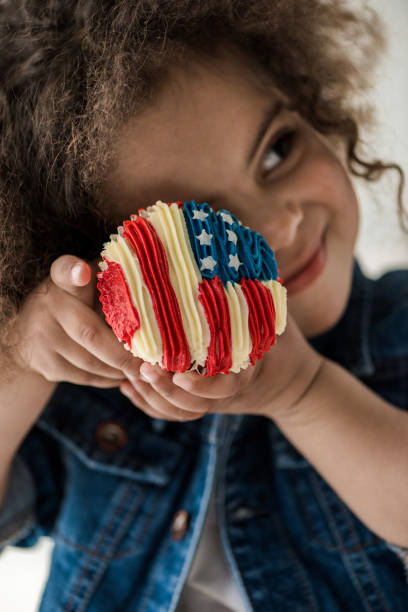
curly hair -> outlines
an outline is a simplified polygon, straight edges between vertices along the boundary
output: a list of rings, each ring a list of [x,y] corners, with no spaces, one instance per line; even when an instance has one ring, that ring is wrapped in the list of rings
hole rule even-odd
[[[346,147],[348,168],[353,174],[374,181],[389,167],[400,171],[399,209],[402,214],[403,173],[397,165],[361,159],[357,152],[360,141],[359,127],[368,114],[356,104],[356,94],[368,87],[367,76],[384,41],[379,17],[370,9],[351,10],[345,0],[41,0],[3,0],[0,4],[0,313],[1,347],[4,356],[8,345],[7,330],[27,294],[48,275],[51,262],[62,253],[72,253],[87,259],[97,258],[101,244],[111,229],[112,221],[103,209],[103,179],[112,164],[112,142],[119,127],[148,104],[165,80],[170,67],[192,53],[212,56],[225,45],[235,46],[289,97],[300,114],[321,133],[337,136]]]

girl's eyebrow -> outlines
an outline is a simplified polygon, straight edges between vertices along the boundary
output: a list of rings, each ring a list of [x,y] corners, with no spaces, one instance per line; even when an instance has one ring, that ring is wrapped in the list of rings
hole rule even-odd
[[[257,150],[265,135],[270,125],[276,118],[278,116],[285,106],[282,100],[275,100],[271,106],[267,109],[263,116],[262,120],[260,124],[252,147],[247,160],[247,165],[250,165],[255,155]]]

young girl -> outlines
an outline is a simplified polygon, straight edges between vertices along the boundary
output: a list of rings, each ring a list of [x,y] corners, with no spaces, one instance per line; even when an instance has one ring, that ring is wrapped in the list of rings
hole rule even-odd
[[[366,114],[353,104],[382,39],[376,16],[351,12],[341,0],[205,0],[45,0],[40,3],[10,0],[1,4],[0,102],[1,142],[0,157],[2,348],[0,479],[2,545],[32,546],[43,533],[56,540],[41,611],[155,612],[174,611],[402,611],[408,609],[408,586],[403,569],[408,539],[408,416],[408,323],[407,272],[391,272],[375,282],[364,277],[353,256],[358,224],[358,206],[349,174],[375,179],[389,166],[359,157],[359,123]],[[100,315],[95,285],[96,263],[103,242],[124,218],[159,199],[208,201],[216,208],[228,208],[246,225],[261,232],[273,248],[288,291],[288,328],[264,359],[240,374],[207,378],[194,373],[172,375],[137,359],[124,350]],[[357,39],[361,53],[360,63],[346,54]]]

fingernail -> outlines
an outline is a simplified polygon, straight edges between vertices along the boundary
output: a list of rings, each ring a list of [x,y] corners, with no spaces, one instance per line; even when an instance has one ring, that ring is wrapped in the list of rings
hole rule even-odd
[[[127,383],[122,383],[119,388],[121,393],[127,396],[130,394],[130,390],[126,384]]]
[[[148,382],[149,383],[153,382],[154,377],[149,375],[143,374],[141,371],[141,378],[144,382]]]
[[[146,382],[152,383],[156,379],[157,375],[155,371],[152,367],[144,364],[140,369],[140,375],[142,379]]]
[[[179,383],[183,382],[178,379],[180,378],[176,378],[176,375],[174,375],[172,379],[172,381],[175,385],[179,386],[183,386]]]
[[[172,378],[172,381],[174,384],[183,388],[190,383],[191,379],[190,375],[186,373],[175,373]]]
[[[74,283],[79,283],[81,282],[81,278],[83,266],[81,262],[78,262],[72,267],[71,272],[71,277]]]

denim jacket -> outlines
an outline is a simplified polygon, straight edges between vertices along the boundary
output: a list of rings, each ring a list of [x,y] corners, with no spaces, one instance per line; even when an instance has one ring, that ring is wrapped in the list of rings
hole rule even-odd
[[[199,540],[212,490],[215,494],[220,535],[225,554],[248,610],[260,612],[408,611],[408,587],[402,559],[404,552],[379,538],[358,519],[302,455],[285,438],[270,419],[258,416],[208,415],[197,421],[181,423],[150,419],[117,391],[60,384],[42,415],[21,446],[15,468],[22,484],[13,503],[13,478],[0,522],[5,542],[24,547],[33,545],[41,534],[51,535],[55,542],[49,578],[40,608],[41,612],[169,612],[176,610]],[[331,331],[311,341],[320,352],[346,367],[382,397],[404,410],[408,407],[408,271],[390,272],[376,282],[365,278],[356,264],[351,298],[341,321]]]

